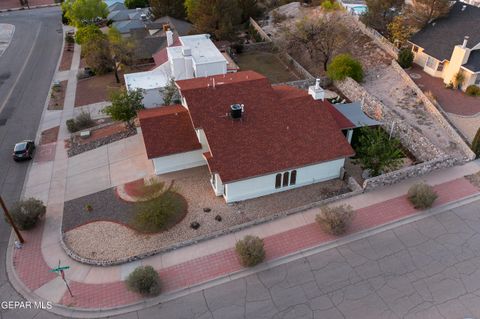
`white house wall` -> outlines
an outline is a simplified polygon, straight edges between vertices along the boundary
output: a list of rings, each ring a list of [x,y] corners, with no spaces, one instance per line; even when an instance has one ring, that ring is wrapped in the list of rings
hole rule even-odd
[[[200,149],[198,150],[165,156],[156,158],[152,160],[154,165],[155,173],[158,175],[170,172],[187,169],[200,166],[207,165],[206,161],[202,155],[204,151]]]
[[[220,62],[215,62],[202,64],[198,64],[194,63],[195,77],[203,77],[222,74],[226,74],[227,72],[227,66],[226,61],[218,61]]]
[[[339,178],[341,169],[344,165],[345,159],[339,159],[337,160],[331,161],[295,169],[297,170],[296,185],[289,186],[276,189],[275,186],[276,174],[284,172],[279,172],[249,179],[225,184],[225,195],[224,195],[226,202],[234,202],[262,196],[292,189],[320,182],[332,179]]]
[[[141,93],[143,94],[143,98],[142,102],[143,102],[145,108],[152,108],[163,105],[163,93],[161,89],[160,88],[156,88],[154,89],[145,90]]]

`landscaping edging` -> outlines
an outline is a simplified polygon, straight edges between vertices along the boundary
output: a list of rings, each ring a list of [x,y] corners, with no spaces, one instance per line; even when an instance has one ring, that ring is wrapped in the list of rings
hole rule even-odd
[[[72,143],[71,147],[67,150],[68,157],[72,157],[80,154],[114,142],[137,134],[137,130],[128,130],[121,132],[117,133],[110,136],[99,139],[86,144],[74,144]]]
[[[313,208],[318,207],[361,194],[363,190],[354,179],[350,177],[348,181],[349,186],[352,191],[306,205],[281,212],[262,218],[249,222],[233,226],[226,229],[203,235],[198,237],[145,253],[121,259],[108,261],[101,261],[83,257],[80,256],[70,248],[65,239],[66,233],[62,232],[61,241],[60,239],[61,246],[69,257],[81,263],[97,266],[109,266],[118,265],[146,258],[160,253],[164,253],[219,237],[228,234],[234,233],[251,227],[269,222]]]

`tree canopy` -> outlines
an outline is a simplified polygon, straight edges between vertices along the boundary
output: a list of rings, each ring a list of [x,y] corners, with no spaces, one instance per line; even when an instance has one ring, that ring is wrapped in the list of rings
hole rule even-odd
[[[92,24],[90,25],[84,26],[79,28],[75,34],[75,39],[77,43],[81,45],[91,40],[92,39],[102,36],[102,32],[98,26]]]
[[[149,1],[147,0],[125,0],[125,2],[124,3],[127,8],[131,9],[140,8],[144,8],[149,6]]]
[[[335,57],[329,65],[327,72],[327,75],[333,80],[342,80],[347,77],[351,77],[353,79],[358,82],[362,81],[364,75],[362,65],[348,54],[340,54]]]
[[[450,9],[450,0],[412,0],[412,4],[408,6],[408,14],[416,24],[416,26],[420,28],[422,27],[431,21],[437,18],[447,15]]]
[[[151,12],[156,19],[166,16],[182,19],[186,17],[185,7],[186,5],[184,0],[150,0]]]
[[[185,6],[188,19],[194,24],[194,28],[197,33],[207,33],[212,35],[217,39],[223,39],[232,40],[235,36],[235,31],[234,27],[240,23],[241,19],[241,10],[238,5],[238,1],[226,0],[185,0]]]
[[[136,90],[129,92],[125,90],[118,90],[111,93],[110,97],[112,104],[103,109],[103,112],[111,117],[114,121],[124,121],[129,128],[133,128],[133,120],[137,115],[138,111],[144,108],[143,101],[143,95],[141,90]]]
[[[66,0],[62,5],[62,9],[66,18],[75,26],[79,27],[93,23],[98,18],[106,18],[108,15],[108,9],[106,3],[101,0]]]
[[[399,14],[404,4],[404,0],[365,0],[368,8],[367,12],[363,14],[361,18],[364,23],[369,26],[384,34],[388,33],[387,32],[387,26],[392,22],[394,17]]]

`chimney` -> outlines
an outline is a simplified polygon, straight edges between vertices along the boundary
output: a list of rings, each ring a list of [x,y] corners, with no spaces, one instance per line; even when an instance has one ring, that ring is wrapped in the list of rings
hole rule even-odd
[[[171,30],[167,30],[166,33],[167,42],[167,46],[169,47],[173,45],[173,32]]]
[[[465,49],[467,45],[469,38],[469,36],[465,36],[464,39],[462,46],[463,49]]]
[[[320,85],[320,79],[316,79],[315,85],[314,86],[310,86],[308,90],[309,95],[311,95],[312,96],[314,100],[320,100],[324,101],[325,97],[325,93],[323,89]]]

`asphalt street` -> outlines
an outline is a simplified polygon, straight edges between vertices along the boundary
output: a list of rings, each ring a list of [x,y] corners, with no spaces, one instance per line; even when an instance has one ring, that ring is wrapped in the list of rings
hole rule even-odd
[[[18,141],[35,138],[37,130],[61,50],[62,42],[62,34],[61,15],[59,7],[3,13],[0,14],[0,23],[14,24],[15,32],[9,47],[0,58],[0,193],[8,205],[19,199],[28,167],[28,162],[18,163],[14,162],[11,157],[13,145]],[[10,227],[0,217],[0,300],[15,300],[19,297],[7,281],[5,269],[5,261],[6,249],[10,233]],[[0,318],[15,316],[22,318],[31,317],[25,312],[6,312],[0,309]]]

